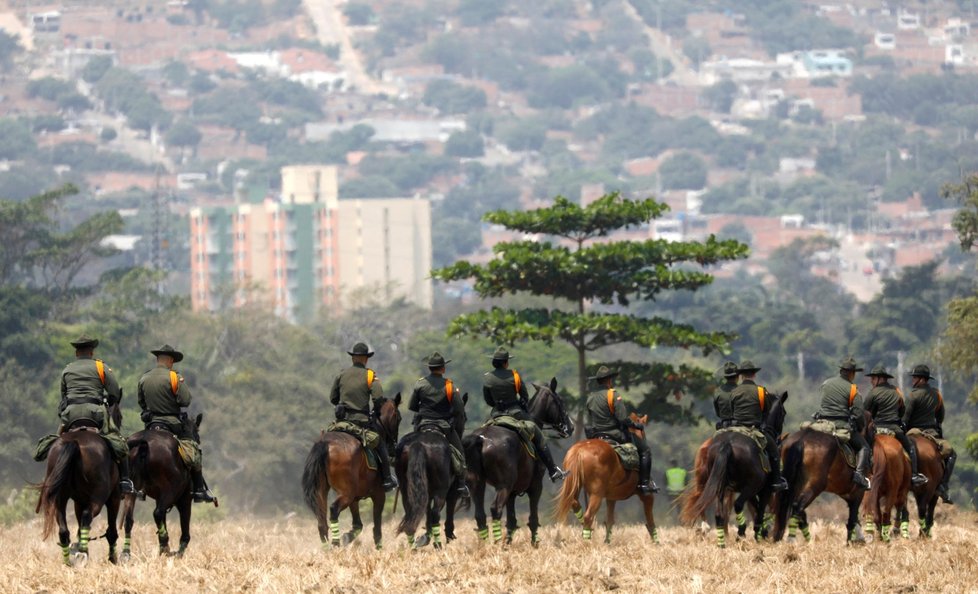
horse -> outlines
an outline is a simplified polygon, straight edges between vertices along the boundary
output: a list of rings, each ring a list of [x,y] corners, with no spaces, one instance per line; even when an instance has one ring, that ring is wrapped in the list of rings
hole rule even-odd
[[[191,539],[190,526],[192,503],[192,483],[191,472],[180,456],[178,439],[169,429],[158,424],[151,424],[149,428],[131,435],[128,440],[131,475],[136,490],[154,499],[156,503],[153,514],[157,532],[160,555],[170,555],[166,516],[175,505],[180,518],[181,534],[177,557],[184,554]],[[124,541],[122,555],[124,561],[131,557],[131,536],[134,519],[135,496],[128,496],[123,503]],[[199,442],[199,427],[204,415],[198,413],[193,425],[194,439]]]
[[[873,472],[870,489],[863,498],[863,512],[865,519],[865,530],[867,534],[878,532],[883,543],[890,542],[893,510],[895,507],[901,520],[907,509],[907,500],[910,487],[911,472],[910,461],[899,441],[892,435],[879,433],[874,439],[873,460]],[[901,531],[904,537],[909,537],[909,526],[901,522]]]
[[[636,495],[642,500],[648,534],[654,543],[660,542],[653,514],[654,495],[638,492],[638,470],[625,470],[614,448],[605,440],[595,438],[578,442],[571,447],[564,457],[564,467],[567,475],[557,498],[557,509],[555,515],[558,521],[563,520],[571,510],[583,526],[582,535],[585,540],[591,540],[593,523],[603,500],[607,500],[606,511],[606,529],[605,542],[610,544],[616,503]],[[634,412],[630,414],[632,420],[644,425],[648,419],[647,415],[639,416]],[[645,440],[644,429],[629,428],[630,432]],[[582,508],[578,498],[582,488],[585,492],[586,510]]]
[[[939,496],[938,489],[944,474],[944,464],[941,453],[937,445],[925,435],[916,433],[907,436],[914,440],[918,455],[918,470],[928,478],[928,482],[919,486],[912,486],[912,491],[917,504],[919,523],[919,537],[924,538],[931,538],[934,521],[934,513]],[[901,517],[901,531],[903,531],[903,524],[907,525],[907,536],[909,536],[909,511],[904,511]]]
[[[63,560],[66,565],[83,565],[87,562],[92,520],[105,508],[108,524],[105,536],[109,545],[108,559],[112,563],[117,563],[116,546],[118,535],[116,523],[121,498],[118,468],[109,445],[99,434],[99,429],[94,422],[79,421],[66,429],[53,444],[48,455],[45,479],[38,487],[39,497],[35,512],[44,514],[42,538],[48,539],[57,523]],[[75,515],[79,526],[77,544],[72,552],[65,508],[69,499],[73,500]],[[121,414],[117,404],[109,408],[110,417],[121,427]]]
[[[730,507],[727,502],[729,495],[738,494],[733,504],[738,526],[737,539],[745,538],[747,525],[744,509],[748,503],[752,508],[755,540],[761,540],[765,534],[764,517],[772,492],[768,474],[762,467],[761,458],[767,456],[766,451],[760,447],[748,436],[737,432],[725,431],[714,436],[705,442],[698,452],[691,489],[683,495],[682,521],[689,525],[703,517],[708,507],[714,505],[717,543],[720,548],[725,547]],[[789,395],[785,391],[781,396],[767,395],[774,400],[765,416],[764,425],[778,436],[782,430],[786,412],[784,405]]]
[[[324,550],[353,542],[363,530],[358,500],[369,497],[373,507],[373,537],[375,546],[378,550],[382,548],[382,515],[386,497],[380,472],[368,467],[366,452],[359,439],[347,433],[323,431],[306,458],[302,479],[302,485],[305,501],[317,518],[319,534]],[[382,440],[381,447],[392,449],[397,440],[401,414],[399,408],[402,395],[398,392],[394,399],[380,399],[378,421],[375,426]],[[339,514],[349,507],[353,523],[350,531],[340,537]],[[328,501],[329,490],[334,490],[337,494],[331,506]]]
[[[398,526],[397,533],[406,535],[410,547],[421,548],[432,542],[434,548],[441,548],[440,514],[442,509],[446,508],[445,533],[446,543],[455,539],[454,528],[454,514],[459,492],[453,486],[455,482],[450,446],[444,435],[434,431],[414,431],[403,438],[397,445],[394,462],[400,491],[404,504],[405,514]],[[453,427],[460,436],[464,430],[466,419],[464,405],[468,399],[468,392],[462,395],[463,406],[452,420]],[[425,532],[415,540],[414,534],[421,522],[425,518]]]
[[[791,434],[783,441],[781,451],[783,470],[789,489],[776,495],[774,540],[779,542],[784,536],[787,527],[788,537],[793,537],[799,527],[806,542],[812,540],[805,510],[823,491],[836,494],[846,502],[848,507],[847,532],[847,542],[858,542],[859,510],[865,491],[852,481],[854,470],[846,461],[837,437],[827,433],[809,428],[805,428]],[[872,418],[867,411],[864,435],[868,442],[872,443]]]
[[[493,542],[502,540],[501,518],[504,505],[507,513],[506,542],[510,543],[517,526],[515,507],[516,496],[524,493],[528,495],[530,508],[528,523],[531,534],[531,544],[538,546],[539,502],[543,491],[542,482],[545,469],[541,461],[530,455],[515,432],[500,426],[491,425],[479,428],[463,439],[468,473],[468,482],[475,504],[475,515],[479,539],[488,540],[488,529],[484,504],[486,484],[493,486],[497,490],[491,506]],[[560,439],[572,434],[573,426],[562,399],[557,393],[557,380],[553,377],[547,386],[533,384],[537,391],[528,403],[528,414],[541,429],[549,427],[556,431]]]

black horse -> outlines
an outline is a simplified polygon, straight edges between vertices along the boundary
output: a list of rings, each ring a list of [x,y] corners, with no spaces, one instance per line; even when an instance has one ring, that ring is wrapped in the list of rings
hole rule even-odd
[[[395,455],[395,466],[400,492],[404,502],[405,514],[396,532],[406,534],[410,545],[419,548],[431,543],[437,548],[441,548],[440,516],[442,509],[446,508],[445,541],[454,540],[454,513],[458,495],[457,489],[453,486],[455,481],[450,447],[447,439],[440,433],[432,431],[416,431],[407,435],[398,443]],[[462,396],[463,406],[452,421],[453,427],[459,435],[463,433],[466,419],[464,405],[469,398],[466,392]],[[415,540],[414,534],[424,518],[426,532]]]
[[[507,543],[511,541],[517,526],[515,507],[516,496],[528,494],[530,508],[528,525],[531,532],[531,541],[535,546],[538,542],[539,515],[538,510],[542,492],[543,464],[539,459],[531,457],[515,431],[493,425],[479,428],[463,439],[468,473],[468,482],[475,504],[475,516],[479,537],[483,540],[489,539],[484,502],[486,484],[492,485],[496,490],[495,497],[491,506],[493,541],[497,542],[502,539],[501,520],[504,505],[507,513]],[[541,429],[552,428],[563,439],[574,431],[563,401],[557,392],[557,380],[553,377],[548,385],[532,384],[537,390],[528,403],[528,414]]]
[[[739,494],[734,501],[734,510],[737,514],[738,538],[745,537],[747,525],[744,509],[748,504],[752,507],[755,539],[761,539],[766,531],[764,527],[764,516],[772,495],[772,490],[768,475],[761,466],[761,458],[768,455],[750,437],[733,431],[725,431],[715,436],[699,450],[706,455],[698,455],[694,472],[694,481],[689,492],[684,497],[682,518],[685,523],[691,523],[701,518],[708,507],[714,505],[718,547],[724,547],[729,516],[728,494]],[[779,397],[768,394],[774,401],[765,416],[764,424],[768,434],[777,436],[782,432],[785,416],[784,404],[789,396],[786,391]]]

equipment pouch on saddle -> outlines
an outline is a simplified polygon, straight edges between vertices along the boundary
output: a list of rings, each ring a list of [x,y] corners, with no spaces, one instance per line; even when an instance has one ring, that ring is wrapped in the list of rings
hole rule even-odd
[[[759,429],[752,427],[734,425],[720,429],[716,433],[718,434],[728,432],[738,433],[752,440],[759,449],[759,460],[762,466],[763,470],[767,473],[771,471],[769,458],[766,452],[767,438],[765,434]]]
[[[364,447],[370,449],[374,449],[381,445],[381,441],[379,433],[351,422],[338,420],[327,427],[327,432],[342,432],[352,435],[361,441]]]
[[[39,439],[33,457],[35,461],[40,462],[46,459],[53,444],[59,437],[57,434],[50,434]]]
[[[497,417],[487,420],[483,426],[499,426],[513,431],[517,433],[527,451],[532,457],[537,458],[536,450],[533,444],[533,438],[535,434],[536,426],[533,421],[524,421],[508,415],[502,415]]]
[[[623,444],[610,444],[619,458],[622,465],[625,470],[639,470],[640,456],[637,447],[631,443],[625,443]]]
[[[196,471],[202,469],[202,451],[197,443],[190,439],[178,439],[178,451],[182,461],[191,470]]]

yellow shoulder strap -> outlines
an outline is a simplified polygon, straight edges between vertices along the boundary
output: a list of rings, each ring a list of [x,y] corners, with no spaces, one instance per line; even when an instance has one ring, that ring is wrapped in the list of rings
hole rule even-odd
[[[445,388],[446,394],[447,399],[449,403],[452,403],[454,392],[454,388],[452,380],[446,378]]]
[[[521,389],[521,379],[519,373],[515,370],[513,370],[514,384],[518,396]]]
[[[368,389],[372,388],[372,384],[375,378],[375,372],[371,369],[367,369],[367,373],[366,377],[368,388]]]
[[[851,384],[849,398],[849,406],[851,407],[858,392],[858,388],[856,384]]]
[[[97,371],[101,382],[104,387],[105,384],[105,367],[103,361],[96,359],[95,362]]]
[[[764,387],[758,385],[758,395],[760,406],[762,413],[765,409],[765,397],[766,393]]]
[[[607,401],[610,413],[614,414],[614,389],[610,387],[607,391]]]
[[[179,387],[179,377],[176,371],[170,370],[169,373],[170,385],[172,393],[175,395],[178,393]]]

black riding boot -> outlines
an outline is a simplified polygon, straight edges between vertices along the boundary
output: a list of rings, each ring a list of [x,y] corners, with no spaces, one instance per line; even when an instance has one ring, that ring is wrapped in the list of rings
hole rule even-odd
[[[383,487],[385,491],[392,491],[398,487],[398,482],[391,472],[391,467],[389,453],[386,446],[382,445],[380,447],[376,448],[381,466],[381,473],[383,481]]]
[[[208,488],[202,474],[202,469],[192,471],[192,498],[195,503],[210,503],[216,500],[215,498]]]
[[[555,464],[548,446],[545,444],[537,444],[540,459],[544,464],[547,469],[550,479],[554,482],[563,479],[565,475],[564,471]]]
[[[135,492],[134,486],[130,477],[129,460],[127,456],[118,463],[120,475],[120,492],[123,494],[131,494]]]
[[[867,446],[860,449],[857,455],[857,467],[853,474],[853,482],[858,486],[864,489],[868,490],[872,487],[867,477],[870,465],[870,448]]]
[[[656,493],[660,490],[651,478],[651,472],[652,456],[650,450],[640,452],[639,479],[638,490],[645,494]]]
[[[938,489],[938,493],[944,503],[953,505],[953,501],[950,499],[949,490],[949,482],[956,462],[957,454],[953,453],[945,460],[945,470],[943,479]]]
[[[926,484],[928,481],[927,477],[919,473],[917,450],[913,441],[908,440],[910,446],[908,452],[912,470],[912,474],[911,481],[913,486],[920,486]]]
[[[769,459],[771,467],[771,479],[772,489],[774,492],[787,490],[789,486],[784,478],[783,478],[781,466],[781,461],[779,457],[773,457],[769,456]]]

